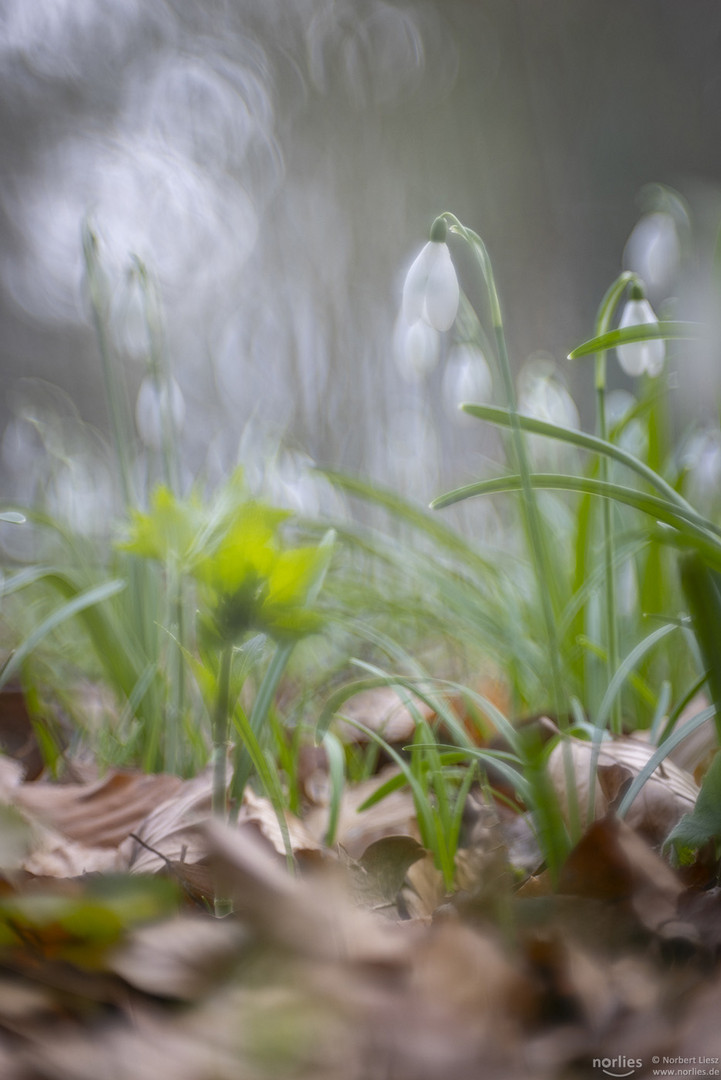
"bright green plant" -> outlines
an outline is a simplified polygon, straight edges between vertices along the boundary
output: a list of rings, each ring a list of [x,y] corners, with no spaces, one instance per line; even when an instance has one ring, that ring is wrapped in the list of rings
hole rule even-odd
[[[255,744],[268,713],[274,691],[297,639],[320,629],[320,616],[312,609],[330,561],[333,537],[329,532],[319,545],[288,546],[281,531],[290,514],[261,502],[237,497],[242,481],[235,474],[212,507],[206,509],[195,494],[180,501],[166,487],[156,490],[148,512],[132,512],[129,538],[122,546],[126,552],[161,562],[169,576],[191,580],[198,609],[198,644],[203,666],[199,676],[204,687],[214,683],[215,691],[212,712],[212,735],[214,768],[213,809],[218,816],[226,813],[226,760],[230,726],[237,699],[231,693],[234,652],[259,633],[276,642],[274,655],[247,722],[242,714],[238,724],[246,750],[258,767],[260,761]],[[232,789],[238,798],[249,771],[246,757],[236,758]]]

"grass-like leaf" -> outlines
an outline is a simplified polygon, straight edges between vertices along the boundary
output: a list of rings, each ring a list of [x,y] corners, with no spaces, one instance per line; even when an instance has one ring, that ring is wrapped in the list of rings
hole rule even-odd
[[[692,510],[689,504],[658,473],[632,454],[613,443],[581,431],[560,426],[544,421],[518,414],[516,418],[518,424],[526,432],[551,438],[571,444],[580,449],[603,455],[619,462],[635,472],[671,501],[687,509]],[[510,427],[513,419],[507,410],[492,406],[465,403],[460,407],[468,414],[499,426]]]
[[[46,636],[83,610],[98,604],[121,591],[127,585],[123,579],[115,579],[80,593],[67,603],[57,609],[41,622],[11,655],[0,673],[0,688],[5,685],[19,669],[25,660]]]
[[[684,533],[714,566],[721,568],[721,540],[709,530],[709,523],[694,511],[626,486],[590,478],[558,474],[547,474],[537,473],[532,475],[531,480],[535,488],[562,490],[608,498],[630,506]],[[522,491],[521,477],[516,474],[470,483],[441,496],[431,502],[432,509],[444,508],[468,498],[489,494]]]
[[[655,340],[696,340],[701,338],[704,329],[702,324],[682,321],[663,321],[656,324],[645,324],[613,330],[588,340],[571,351],[568,355],[568,360],[574,360],[613,348],[622,344]]]

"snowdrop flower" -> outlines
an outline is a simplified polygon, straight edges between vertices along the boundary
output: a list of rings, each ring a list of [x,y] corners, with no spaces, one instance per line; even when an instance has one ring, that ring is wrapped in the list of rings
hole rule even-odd
[[[436,368],[440,355],[440,338],[437,331],[420,319],[409,326],[401,311],[396,322],[393,347],[396,364],[404,380],[410,383],[422,382]]]
[[[447,226],[444,218],[437,218],[432,227],[430,238],[412,264],[407,274],[403,290],[403,314],[409,327],[421,320],[438,331],[446,331],[451,327],[456,317],[460,296],[459,285],[449,250],[446,242]]]
[[[673,217],[667,212],[657,211],[645,215],[638,221],[627,242],[624,253],[624,264],[641,276],[651,290],[664,291],[672,281],[681,261],[681,245],[677,227]]]
[[[136,403],[136,424],[141,440],[148,449],[157,451],[162,447],[164,416],[168,414],[175,431],[179,432],[182,428],[185,417],[185,403],[183,394],[176,380],[170,377],[169,386],[164,385],[159,389],[155,380],[150,376],[146,376],[141,383]]]
[[[632,342],[617,346],[616,350],[619,364],[627,375],[637,377],[645,373],[653,377],[661,373],[665,357],[665,342],[660,339],[646,341]],[[624,308],[619,325],[619,329],[640,325],[658,325],[658,320],[645,295],[642,287],[637,284],[632,287],[629,299]]]
[[[491,371],[483,352],[471,343],[462,343],[454,347],[449,354],[443,374],[442,391],[444,406],[448,415],[456,424],[473,426],[478,423],[468,414],[458,408],[464,402],[478,403],[491,402],[493,394],[493,384]]]

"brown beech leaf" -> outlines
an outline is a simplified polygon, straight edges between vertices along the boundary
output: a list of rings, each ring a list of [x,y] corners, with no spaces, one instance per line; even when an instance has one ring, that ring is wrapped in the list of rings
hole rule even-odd
[[[24,870],[35,877],[66,878],[78,877],[85,874],[111,872],[123,868],[123,860],[118,858],[117,850],[106,847],[92,847],[72,840],[50,829],[42,829],[34,828],[33,832],[34,840],[32,849],[21,865]]]
[[[136,928],[106,961],[106,967],[137,989],[157,997],[190,1001],[213,989],[227,974],[238,957],[247,935],[241,926],[234,920],[213,920],[198,916],[182,915],[173,919]]]
[[[0,690],[0,747],[3,752],[18,762],[22,773],[27,779],[32,780],[39,776],[44,766],[43,758],[27,708],[25,694],[18,685],[9,685]]]
[[[251,826],[234,829],[211,819],[200,828],[224,890],[232,898],[235,913],[263,939],[298,954],[317,958],[350,959],[357,961],[391,963],[406,955],[405,939],[393,933],[393,925],[359,908],[348,894],[346,882],[338,875],[337,867],[327,867],[308,879],[293,878]]]
[[[196,828],[211,817],[213,776],[208,768],[196,778],[182,782],[177,792],[151,812],[122,846],[122,854],[133,872],[154,873],[172,864],[179,874],[178,864],[196,864],[207,856],[205,841]],[[246,787],[237,825],[252,824],[279,854],[285,855],[285,845],[276,814],[269,800]],[[321,846],[293,814],[285,814],[293,854],[314,855],[320,852]]]
[[[676,918],[679,898],[684,888],[679,878],[636,832],[611,813],[592,824],[569,856],[561,871],[559,891],[567,894],[610,901],[624,901],[628,903],[641,923],[651,931],[659,931],[664,924]]]
[[[698,787],[692,776],[667,759],[652,774],[630,807],[625,820],[653,844],[660,845],[683,815],[692,811],[698,794]],[[597,772],[594,791],[594,818],[603,817],[627,780],[636,777],[656,750],[651,745],[637,738],[617,738],[603,741],[597,757]],[[589,809],[590,773],[593,760],[593,746],[588,742],[571,738],[553,748],[548,765],[549,776],[567,818],[569,801],[566,783],[566,754],[572,762],[577,803],[581,821],[586,821]]]
[[[347,867],[350,876],[352,893],[362,906],[385,913],[392,917],[398,917],[397,898],[410,867],[425,855],[425,851],[418,841],[409,836],[386,836],[369,845],[359,860],[349,860]]]
[[[381,736],[389,743],[402,743],[412,739],[415,729],[415,723],[412,712],[403,702],[396,691],[390,687],[381,686],[364,690],[350,698],[344,703],[334,724],[334,729],[339,738],[346,743],[367,743],[370,737],[352,725],[344,721],[342,717],[358,721]],[[426,720],[434,715],[433,710],[418,698],[410,694],[414,709]]]
[[[64,784],[41,782],[23,784],[15,793],[15,801],[20,807],[68,838],[93,847],[116,848],[143,820],[156,806],[181,788],[183,781],[177,777],[164,774],[152,775],[126,770],[112,770],[102,778],[92,783],[78,784]]]
[[[401,890],[399,902],[407,915],[413,919],[423,919],[429,921],[438,908],[448,900],[441,871],[435,865],[432,854],[428,852],[424,857],[413,864],[409,869],[406,876],[406,883]]]
[[[360,812],[359,807],[387,781],[398,774],[396,766],[387,766],[377,776],[345,788],[342,796],[335,841],[353,858],[359,858],[370,844],[386,836],[405,835],[418,838],[416,813],[411,792],[407,786],[392,792],[380,801]],[[315,807],[306,814],[304,823],[311,835],[319,839],[325,835],[328,821],[328,811],[326,807]]]

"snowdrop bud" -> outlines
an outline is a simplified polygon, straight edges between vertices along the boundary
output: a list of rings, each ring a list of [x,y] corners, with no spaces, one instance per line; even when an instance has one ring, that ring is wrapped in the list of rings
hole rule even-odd
[[[466,343],[455,346],[452,350],[444,367],[442,390],[444,406],[448,415],[455,423],[473,425],[478,424],[471,416],[459,409],[459,405],[466,402],[477,403],[491,402],[493,393],[492,375],[487,361],[482,351],[472,344]]]
[[[402,325],[399,330],[396,360],[399,369],[405,380],[411,382],[426,378],[436,367],[439,359],[439,334],[425,322],[418,320],[410,326]]]
[[[437,331],[446,331],[451,327],[456,317],[460,295],[459,284],[448,247],[445,242],[446,224],[440,217],[434,223],[429,241],[423,248],[410,267],[403,287],[403,314],[409,326],[421,319]]]
[[[637,377],[645,373],[651,376],[657,376],[661,373],[665,357],[665,344],[662,339],[633,342],[617,346],[617,355],[620,366],[628,376]],[[640,285],[634,285],[631,291],[630,297],[625,306],[619,324],[620,329],[632,326],[658,324],[658,320]]]
[[[182,392],[177,382],[171,378],[168,386],[164,385],[159,389],[155,380],[147,375],[141,384],[136,403],[136,424],[141,440],[147,448],[156,451],[160,449],[163,443],[163,418],[168,412],[175,432],[182,428],[185,416],[185,404]]]

